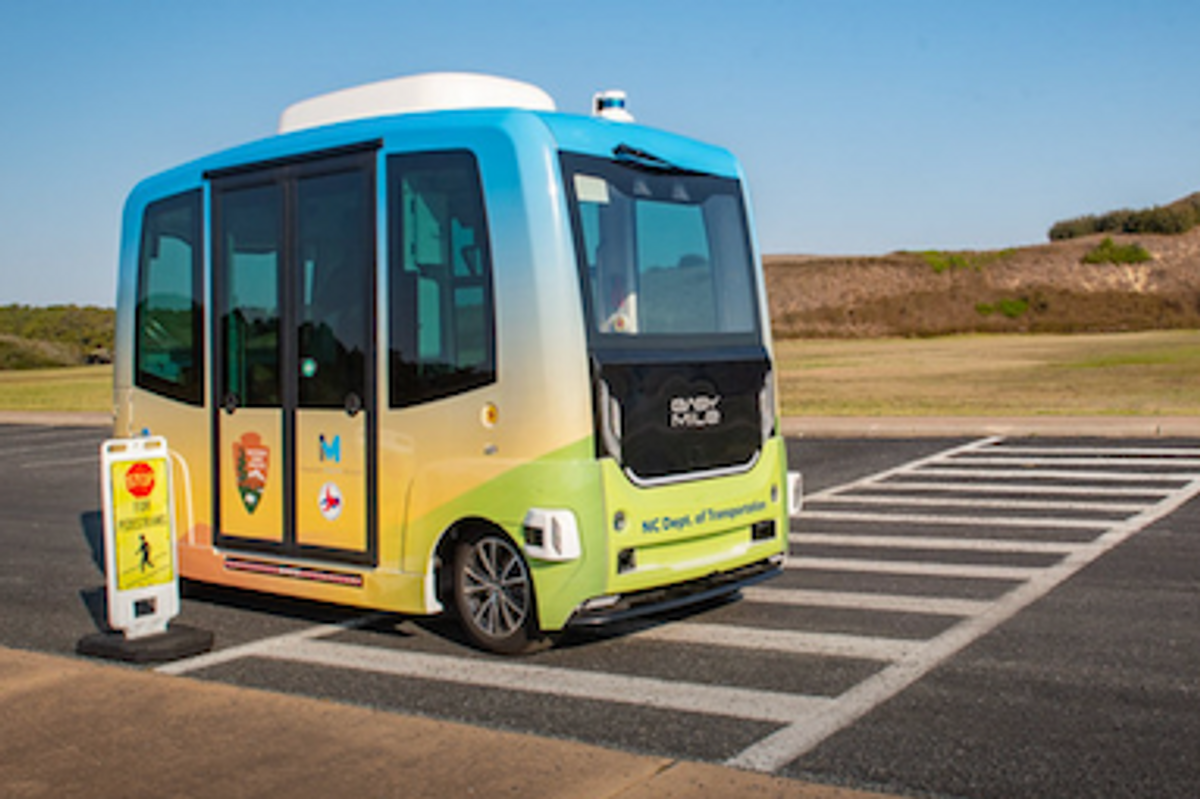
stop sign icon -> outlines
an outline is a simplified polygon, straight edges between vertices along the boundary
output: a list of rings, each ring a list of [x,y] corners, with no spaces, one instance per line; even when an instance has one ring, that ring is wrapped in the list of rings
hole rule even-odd
[[[138,499],[143,499],[150,495],[155,485],[155,477],[153,468],[147,463],[143,461],[137,461],[127,471],[125,477],[126,488],[130,495]]]

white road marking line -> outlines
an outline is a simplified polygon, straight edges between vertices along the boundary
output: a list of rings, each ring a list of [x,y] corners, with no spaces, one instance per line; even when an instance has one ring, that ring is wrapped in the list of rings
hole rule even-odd
[[[858,489],[876,492],[914,492],[951,491],[970,494],[993,494],[1094,496],[1098,499],[1109,496],[1121,497],[1128,496],[1162,497],[1171,494],[1176,489],[1163,487],[1146,487],[1142,488],[1119,486],[1069,486],[1025,485],[1010,483],[949,482],[951,483],[890,481],[885,483],[878,483]]]
[[[752,603],[884,611],[930,615],[961,616],[972,616],[981,613],[994,603],[989,601],[910,595],[882,594],[794,589],[775,589],[767,587],[750,587],[742,590],[743,600]]]
[[[894,561],[807,557],[789,557],[785,566],[786,570],[810,570],[922,576],[952,577],[972,579],[1021,580],[1031,579],[1047,567],[1022,567],[991,565],[932,563],[921,561]]]
[[[309,640],[294,640],[261,653],[261,657],[406,677],[516,691],[528,694],[566,697],[778,723],[814,715],[832,702],[830,698],[689,683],[663,679],[592,672],[489,659],[472,659]]]
[[[384,614],[372,613],[334,624],[323,624],[288,633],[275,636],[165,664],[156,668],[155,671],[171,675],[179,675],[247,657],[264,657],[275,650],[288,647],[296,642],[310,640],[363,626],[380,618]]]
[[[727,761],[729,766],[772,772],[806,754],[830,736],[850,725],[884,702],[909,687],[939,665],[1037,600],[1095,560],[1146,527],[1174,512],[1181,506],[1200,494],[1199,479],[1134,517],[1114,526],[1093,543],[1082,547],[1055,566],[1040,570],[1027,582],[1004,595],[982,614],[964,620],[903,659],[860,683],[843,694],[816,717],[799,717],[795,723],[763,739]]]
[[[1160,447],[1091,447],[1069,446],[1059,447],[1025,446],[1000,443],[983,452],[993,452],[1009,454],[1036,455],[1063,455],[1061,454],[1125,457],[1133,458],[1144,457],[1157,457],[1168,458],[1173,456],[1192,457],[1200,457],[1200,449],[1192,448]]]
[[[846,534],[803,533],[789,535],[789,542],[801,545],[820,545],[885,548],[1004,553],[1065,554],[1075,551],[1080,545],[1075,543],[997,539],[976,539],[927,537],[923,536],[885,536]]]
[[[827,496],[818,502],[806,503],[806,507],[812,504],[850,504],[927,507],[956,507],[1002,509],[1082,511],[1096,511],[1120,513],[1138,513],[1145,507],[1145,503],[1100,503],[1065,501],[959,498],[939,497],[875,496],[852,493]]]
[[[715,624],[681,622],[647,627],[631,634],[633,638],[665,642],[694,644],[756,650],[891,662],[905,657],[925,641],[831,633],[804,632]]]
[[[811,511],[806,508],[792,519],[811,520],[815,519],[893,524],[915,524],[973,526],[984,526],[996,528],[1024,528],[1089,529],[1100,531],[1111,525],[1111,520],[1095,519],[1090,520],[1035,517],[968,516],[924,514],[903,514],[832,511]]]
[[[1102,466],[1143,468],[1149,466],[1167,466],[1190,467],[1200,466],[1200,459],[1180,458],[1132,461],[1100,457],[1065,457],[1034,459],[1018,455],[1007,457],[967,453],[955,459],[956,463],[972,465],[1018,465],[1039,468],[1044,465],[1063,466]]]
[[[1143,482],[1152,483],[1157,482],[1185,484],[1200,479],[1200,473],[1188,472],[1171,473],[1163,472],[1144,473],[1076,471],[1070,470],[1051,470],[1040,468],[1012,469],[987,469],[959,468],[963,461],[955,461],[953,466],[929,465],[910,473],[944,477],[958,477],[999,479],[1034,480],[1057,479],[1081,482]]]

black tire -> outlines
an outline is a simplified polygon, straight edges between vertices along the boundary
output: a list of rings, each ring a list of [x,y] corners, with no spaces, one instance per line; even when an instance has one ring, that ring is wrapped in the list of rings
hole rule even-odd
[[[528,567],[520,552],[510,539],[497,533],[485,532],[465,537],[455,545],[453,590],[455,606],[464,631],[475,644],[489,651],[509,655],[525,653],[535,648],[544,641],[538,627],[533,585]]]

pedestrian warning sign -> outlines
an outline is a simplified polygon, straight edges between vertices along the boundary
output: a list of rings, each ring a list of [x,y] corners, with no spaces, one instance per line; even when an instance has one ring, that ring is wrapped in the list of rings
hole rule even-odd
[[[113,512],[118,590],[125,590],[169,583],[174,577],[169,506],[167,459],[163,457],[113,462],[110,467],[113,492]]]
[[[178,614],[179,599],[175,556],[170,457],[166,441],[161,437],[107,440],[102,447],[106,567],[109,624],[124,633],[128,639],[166,631],[170,619]]]

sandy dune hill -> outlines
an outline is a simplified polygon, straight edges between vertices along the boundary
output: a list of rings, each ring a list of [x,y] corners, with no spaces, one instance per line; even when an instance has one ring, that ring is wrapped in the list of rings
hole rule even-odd
[[[954,264],[937,271],[924,254],[904,252],[872,257],[768,256],[764,259],[773,326],[778,337],[837,337],[920,336],[967,332],[1097,332],[1200,327],[1200,227],[1177,236],[1113,235],[1116,244],[1139,242],[1154,258],[1139,264],[1085,264],[1081,259],[1105,237],[1100,235],[1002,251],[960,253]]]

